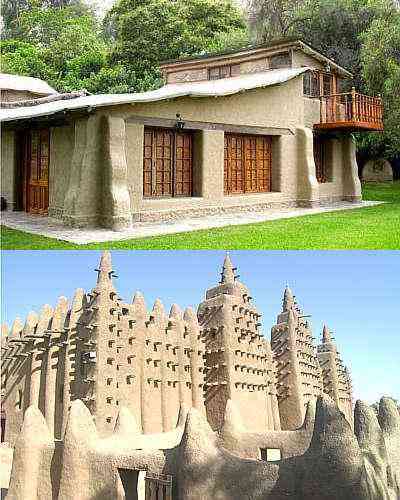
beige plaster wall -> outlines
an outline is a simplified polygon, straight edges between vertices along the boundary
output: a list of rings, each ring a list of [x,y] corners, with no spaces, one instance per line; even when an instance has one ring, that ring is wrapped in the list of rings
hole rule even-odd
[[[324,66],[322,62],[307,54],[300,50],[294,50],[292,53],[292,67],[309,67],[315,69],[323,70]]]
[[[194,145],[194,196],[186,198],[152,199],[143,199],[142,193],[143,173],[143,124],[126,121],[126,149],[127,175],[133,219],[139,220],[145,212],[149,218],[153,212],[155,218],[162,216],[162,211],[197,210],[204,210],[211,207],[248,207],[255,204],[269,205],[290,203],[296,191],[296,143],[293,136],[276,136],[273,140],[273,192],[262,194],[250,194],[238,196],[224,196],[223,188],[223,158],[224,132],[220,130],[202,130],[195,132]],[[302,87],[302,79],[294,79],[286,84],[227,97],[194,99],[190,98],[181,98],[175,100],[110,108],[106,110],[125,119],[143,117],[175,120],[178,112],[187,121],[199,121],[214,124],[268,127],[293,127],[301,121],[303,113],[303,102],[298,97]],[[260,99],[264,104],[260,108]]]
[[[68,187],[70,178],[71,170],[72,152],[74,148],[74,125],[51,128],[50,139],[50,153],[49,176],[49,214],[56,217],[61,217],[64,205],[64,200]]]
[[[15,140],[15,131],[6,129],[1,130],[1,195],[7,200],[8,210],[12,210],[15,205],[15,194],[16,159]]]
[[[138,103],[133,105],[108,108],[108,112],[126,117],[135,116],[166,118],[176,120],[176,113],[180,113],[183,119],[189,121],[199,121],[213,123],[268,127],[294,127],[302,122],[302,77],[297,77],[283,84],[260,89],[251,90],[241,93],[223,97],[204,97],[200,98],[186,97],[179,98],[169,101],[161,101],[150,103]]]

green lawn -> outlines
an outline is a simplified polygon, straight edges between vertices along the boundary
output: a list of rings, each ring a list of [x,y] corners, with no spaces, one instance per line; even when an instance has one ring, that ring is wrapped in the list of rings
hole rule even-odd
[[[313,215],[290,219],[272,221],[246,225],[214,229],[141,239],[136,239],[105,243],[82,245],[77,245],[2,227],[2,249],[9,249],[135,249],[273,249],[277,250],[294,249],[400,249],[400,180],[392,184],[371,184],[364,186],[364,200],[383,200],[385,204],[373,207]]]

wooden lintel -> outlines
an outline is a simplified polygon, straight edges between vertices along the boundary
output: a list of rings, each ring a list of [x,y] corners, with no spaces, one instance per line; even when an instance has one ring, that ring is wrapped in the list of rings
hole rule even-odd
[[[256,126],[227,124],[206,122],[188,121],[183,118],[185,130],[220,130],[226,132],[245,134],[262,135],[294,135],[294,131],[289,128],[269,127],[262,127]],[[127,119],[127,123],[139,123],[149,127],[156,127],[171,128],[175,127],[177,120],[173,119],[158,118],[139,116],[132,116]]]

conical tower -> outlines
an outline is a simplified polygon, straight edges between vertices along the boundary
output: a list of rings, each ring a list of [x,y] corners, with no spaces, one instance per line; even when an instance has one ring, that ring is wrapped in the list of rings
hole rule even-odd
[[[317,347],[318,359],[322,370],[323,384],[323,391],[331,397],[345,415],[351,426],[353,421],[352,395],[350,374],[341,359],[331,332],[328,327],[324,324],[322,334],[322,342]]]
[[[82,399],[94,416],[99,434],[104,436],[112,433],[118,411],[118,390],[119,386],[117,378],[119,368],[116,362],[118,346],[117,340],[121,330],[119,326],[120,318],[122,314],[120,301],[115,290],[113,282],[114,273],[112,269],[111,256],[110,252],[104,251],[101,256],[100,263],[97,272],[97,282],[90,295],[90,302],[87,303],[81,323],[78,348],[81,354],[80,360],[83,386],[82,391]]]
[[[271,329],[271,343],[273,355],[277,368],[277,392],[282,429],[295,429],[300,427],[303,422],[308,402],[314,400],[322,391],[322,384],[321,371],[317,357],[311,329],[308,320],[308,316],[303,314],[290,288],[286,287],[283,295],[282,312],[278,315],[277,322]]]
[[[231,399],[236,406],[244,423],[250,431],[262,431],[279,427],[276,397],[274,391],[272,363],[265,340],[261,332],[261,315],[252,303],[252,298],[247,287],[240,282],[230,258],[227,254],[222,267],[220,284],[206,291],[206,298],[198,307],[198,317],[206,347],[205,356],[205,376],[204,395],[208,421],[214,430],[221,430],[223,423],[227,401]]]

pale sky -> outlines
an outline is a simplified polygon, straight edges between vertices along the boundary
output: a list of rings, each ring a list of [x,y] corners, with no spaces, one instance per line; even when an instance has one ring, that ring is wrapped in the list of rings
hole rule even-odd
[[[115,0],[86,0],[86,2],[90,5],[95,5],[96,7],[97,12],[102,16],[105,12],[111,8],[111,7],[115,2]]]
[[[355,398],[373,403],[384,394],[400,400],[399,374],[400,344],[399,300],[400,294],[400,252],[334,251],[235,251],[230,253],[243,282],[248,286],[255,303],[263,315],[263,334],[270,340],[270,330],[281,308],[283,290],[286,284],[290,285],[305,313],[310,314],[314,337],[319,341],[323,324],[327,324],[333,332],[342,358],[349,367],[353,378]],[[159,296],[168,310],[175,301],[183,308],[198,305],[207,289],[217,283],[224,255],[223,251],[112,251],[114,269],[119,277],[115,283],[121,297],[129,302],[136,290],[142,290],[149,309]],[[75,289],[81,287],[88,291],[94,286],[100,251],[3,251],[2,256],[2,320],[10,324],[18,314],[23,320],[30,310],[39,311],[44,303],[55,305],[58,296],[63,295],[71,298]]]

